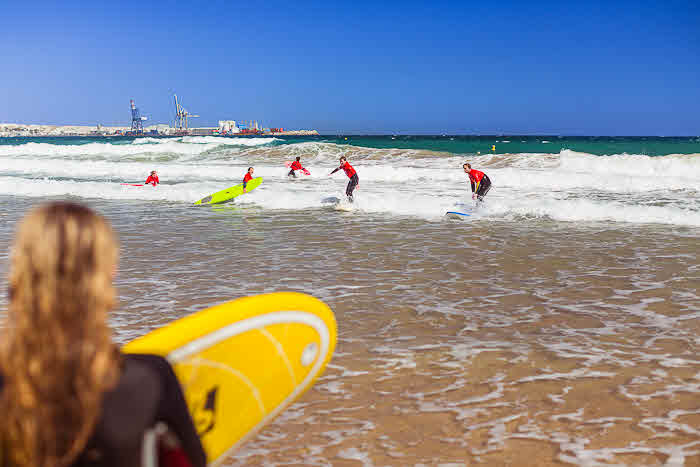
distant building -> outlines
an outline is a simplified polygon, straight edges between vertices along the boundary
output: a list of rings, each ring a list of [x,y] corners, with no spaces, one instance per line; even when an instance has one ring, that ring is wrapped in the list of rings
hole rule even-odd
[[[237,126],[236,121],[232,120],[227,120],[223,121],[219,121],[219,132],[223,134],[234,134],[240,132],[240,128]]]

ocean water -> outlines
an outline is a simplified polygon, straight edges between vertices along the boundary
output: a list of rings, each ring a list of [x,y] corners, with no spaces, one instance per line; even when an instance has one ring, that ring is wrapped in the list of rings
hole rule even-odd
[[[46,200],[71,199],[86,203],[108,217],[120,235],[119,308],[112,316],[116,339],[121,343],[201,308],[245,295],[287,290],[309,293],[327,302],[337,315],[340,336],[335,358],[315,387],[230,459],[227,465],[582,465],[700,466],[700,261],[700,140],[696,138],[631,138],[337,136],[297,138],[243,138],[197,137],[124,139],[90,138],[0,139],[0,270],[4,280],[14,224],[29,207]],[[240,182],[249,165],[265,180],[258,189],[226,205],[195,207],[193,201]],[[352,210],[336,211],[332,199],[343,198],[347,177],[341,172],[328,176],[344,154],[359,173],[360,183]],[[473,206],[463,161],[488,174],[494,184],[482,207]],[[284,162],[298,156],[312,174],[289,180]],[[143,181],[151,170],[157,170],[162,183],[157,188],[120,185]],[[448,209],[472,212],[467,221],[445,220]],[[0,296],[0,315],[6,306],[6,296]]]

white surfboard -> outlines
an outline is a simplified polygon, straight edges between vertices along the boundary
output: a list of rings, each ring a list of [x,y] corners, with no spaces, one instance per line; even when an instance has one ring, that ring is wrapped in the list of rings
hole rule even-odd
[[[337,203],[334,207],[335,210],[340,211],[354,211],[356,208],[354,204],[346,200],[341,200],[341,201]]]

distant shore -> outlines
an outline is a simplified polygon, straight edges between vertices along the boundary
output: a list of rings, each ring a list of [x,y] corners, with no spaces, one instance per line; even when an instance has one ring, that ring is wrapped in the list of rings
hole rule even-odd
[[[125,126],[105,126],[53,125],[19,124],[0,124],[0,137],[48,137],[71,136],[123,136],[132,129]],[[166,125],[156,125],[144,128],[143,136],[216,136],[223,135],[215,128],[192,128],[186,132]],[[244,133],[227,133],[226,136],[283,136],[288,135],[307,136],[319,134],[317,130],[289,130],[287,131]]]

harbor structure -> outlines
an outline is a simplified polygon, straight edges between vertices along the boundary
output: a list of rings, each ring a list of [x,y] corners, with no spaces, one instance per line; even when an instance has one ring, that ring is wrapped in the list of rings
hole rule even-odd
[[[133,99],[131,99],[130,102],[132,119],[131,124],[131,132],[134,134],[143,134],[143,121],[147,120],[147,117],[142,117],[140,114],[140,110],[136,107]]]
[[[240,133],[241,129],[237,124],[235,120],[224,120],[218,122],[219,126],[219,132],[222,134],[235,134]]]
[[[188,129],[186,133],[181,133],[184,134],[194,136],[210,136],[219,134],[217,127],[201,127],[197,128],[192,128]]]
[[[189,129],[188,119],[191,118],[199,117],[199,115],[191,115],[178,101],[177,95],[174,95],[176,114],[175,126],[178,131],[183,133],[187,133]]]
[[[218,120],[218,127],[209,127],[189,128],[189,118],[199,117],[199,115],[191,115],[181,104],[177,95],[174,95],[175,111],[175,128],[167,124],[156,124],[145,127],[144,123],[149,117],[142,116],[140,110],[135,104],[134,99],[130,99],[130,105],[131,119],[130,126],[106,126],[99,124],[92,126],[67,126],[11,124],[0,124],[0,137],[53,136],[142,136],[184,136],[188,135],[207,136],[228,136],[237,135],[241,136],[286,135],[319,135],[316,130],[285,130],[281,127],[271,128],[265,128],[261,122],[256,120]]]

